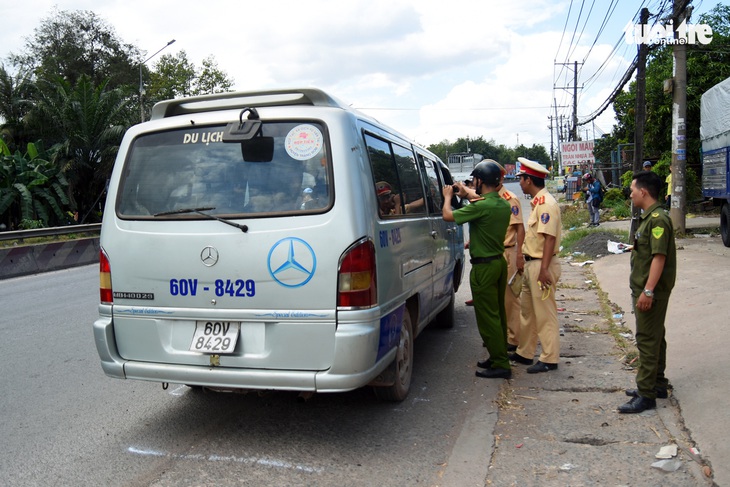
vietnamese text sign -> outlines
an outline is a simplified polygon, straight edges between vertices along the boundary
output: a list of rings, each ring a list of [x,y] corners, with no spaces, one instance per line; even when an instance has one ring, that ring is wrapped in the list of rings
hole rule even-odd
[[[594,144],[594,140],[588,141],[581,141],[561,142],[561,157],[563,166],[586,164],[594,164],[595,160],[593,152]]]

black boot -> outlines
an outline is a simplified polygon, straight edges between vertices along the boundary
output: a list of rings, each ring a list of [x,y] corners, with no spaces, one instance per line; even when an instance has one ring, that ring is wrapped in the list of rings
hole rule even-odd
[[[639,413],[649,409],[653,409],[656,407],[656,403],[655,399],[645,398],[641,396],[636,396],[638,397],[634,397],[627,403],[618,407],[618,413],[632,414]]]
[[[664,399],[668,398],[668,390],[665,388],[659,387],[655,388],[656,394],[656,398],[660,399]],[[628,396],[635,397],[639,397],[638,389],[627,389],[624,393]]]

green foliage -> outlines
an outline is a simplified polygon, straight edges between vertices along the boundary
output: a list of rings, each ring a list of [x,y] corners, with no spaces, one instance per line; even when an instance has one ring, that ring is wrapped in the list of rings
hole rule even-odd
[[[95,87],[88,76],[81,76],[75,86],[60,78],[55,78],[55,83],[47,82],[34,112],[36,119],[45,121],[47,125],[45,132],[46,138],[58,143],[59,149],[55,155],[68,180],[71,199],[71,206],[79,211],[83,218],[91,209],[104,189],[120,143],[126,128],[126,108],[130,101],[121,90],[106,90],[106,83]]]
[[[214,57],[212,55],[202,60],[202,68],[197,74],[194,86],[194,94],[198,95],[219,93],[231,91],[233,84],[233,79],[229,79],[227,74],[219,69]]]
[[[710,25],[713,32],[712,42],[708,45],[696,44],[687,46],[687,74],[686,147],[688,175],[688,198],[692,199],[697,192],[690,185],[689,179],[697,176],[689,176],[689,170],[700,170],[700,96],[714,85],[730,76],[730,6],[718,4],[714,9],[693,22]],[[672,146],[672,96],[664,93],[664,80],[673,78],[673,47],[669,45],[660,45],[651,49],[648,57],[646,71],[646,121],[644,137],[644,158],[663,159]],[[635,109],[636,89],[635,82],[631,82],[628,89],[619,94],[613,104],[618,123],[613,132],[618,143],[632,143],[635,129]]]
[[[181,50],[176,54],[167,54],[160,57],[159,61],[154,64],[154,71],[148,72],[145,67],[145,76],[149,76],[149,81],[146,85],[145,105],[147,112],[158,101],[186,96],[218,93],[230,91],[233,85],[233,80],[228,78],[227,74],[218,68],[217,63],[212,55],[204,59],[200,70],[189,60],[185,51]]]
[[[633,176],[634,172],[631,170],[624,172],[622,176],[621,177],[621,184],[622,188],[630,188],[631,183],[633,180]]]
[[[577,205],[564,206],[561,214],[562,226],[565,230],[572,228],[580,227],[589,221],[589,213],[586,208],[582,208]]]
[[[91,11],[66,11],[55,8],[51,15],[41,20],[40,26],[35,29],[33,36],[27,38],[24,51],[11,54],[9,58],[12,64],[34,73],[37,79],[49,79],[59,76],[74,86],[82,75],[89,77],[95,86],[107,81],[111,87],[135,86],[137,82],[137,71],[138,61],[141,57],[140,51],[134,46],[122,42],[111,25]]]
[[[614,203],[621,202],[625,202],[626,198],[623,191],[618,188],[611,188],[606,191],[606,193],[604,197],[603,204],[607,206],[613,206]]]
[[[60,224],[65,222],[63,207],[69,203],[66,193],[68,184],[61,170],[51,162],[49,154],[35,144],[28,144],[26,153],[22,154],[18,151],[11,155],[7,145],[0,138],[0,210],[0,221],[7,224],[8,228],[24,225],[40,221],[42,226]]]
[[[509,148],[502,144],[499,145],[493,140],[486,141],[482,136],[475,138],[459,138],[453,143],[447,140],[428,146],[428,149],[446,162],[449,154],[462,153],[469,152],[475,154],[479,154],[486,158],[495,160],[502,164],[515,164],[518,157],[525,157],[529,159],[537,161],[551,169],[551,162],[545,146],[534,144],[530,147],[520,145],[513,148]]]
[[[604,202],[604,208],[610,210],[611,215],[619,219],[625,219],[631,217],[631,210],[630,201],[625,199],[617,199],[610,202]]]
[[[579,227],[567,232],[561,237],[561,245],[562,249],[559,254],[564,257],[572,253],[576,243],[597,230]],[[571,227],[565,227],[565,222],[563,225],[566,229]],[[563,214],[563,219],[565,216],[565,211]]]
[[[41,220],[22,219],[19,225],[18,224],[18,229],[23,230],[43,228],[45,223]]]

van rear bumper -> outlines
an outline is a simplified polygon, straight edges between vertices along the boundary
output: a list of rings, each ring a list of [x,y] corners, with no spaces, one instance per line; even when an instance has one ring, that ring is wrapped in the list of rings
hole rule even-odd
[[[396,350],[391,350],[376,362],[377,345],[380,331],[377,322],[369,324],[339,324],[336,334],[334,363],[327,371],[309,371],[262,369],[249,369],[154,363],[125,360],[118,353],[114,336],[112,317],[102,315],[93,325],[95,342],[103,370],[107,376],[122,379],[130,379],[236,389],[265,389],[322,392],[343,392],[359,388],[373,381],[394,359]]]

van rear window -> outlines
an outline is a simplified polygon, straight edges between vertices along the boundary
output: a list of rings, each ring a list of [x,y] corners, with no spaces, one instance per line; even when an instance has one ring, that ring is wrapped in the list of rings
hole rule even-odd
[[[147,134],[137,138],[132,142],[126,161],[116,205],[118,217],[129,219],[166,218],[201,218],[195,213],[173,213],[181,210],[204,209],[205,213],[213,215],[267,216],[281,214],[323,212],[331,207],[333,196],[331,166],[327,149],[328,145],[327,132],[320,122],[263,122],[260,136],[273,139],[273,151],[263,151],[244,142],[223,143],[224,126],[197,127]]]

